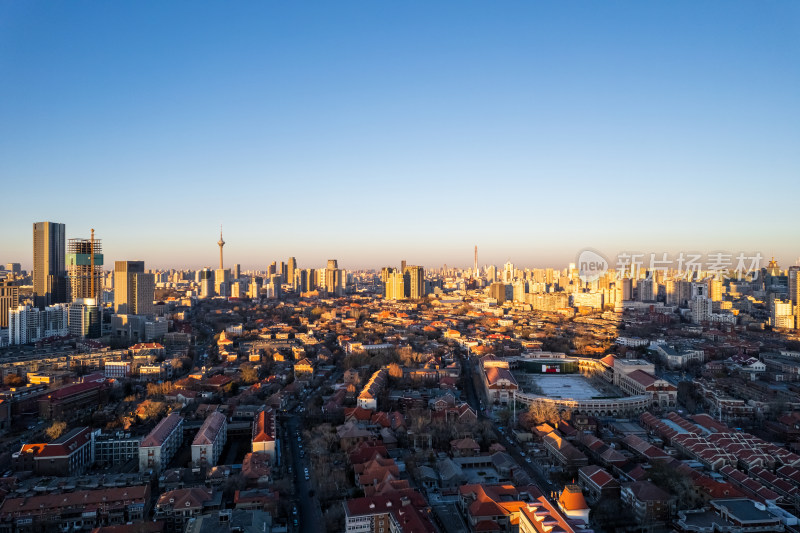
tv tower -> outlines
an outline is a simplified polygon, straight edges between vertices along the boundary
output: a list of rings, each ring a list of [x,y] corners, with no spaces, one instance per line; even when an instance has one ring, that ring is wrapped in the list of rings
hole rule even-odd
[[[478,249],[477,245],[475,245],[474,252],[474,266],[473,277],[477,278],[478,276]]]
[[[219,269],[223,271],[223,246],[225,245],[225,241],[223,240],[222,233],[222,224],[220,227],[220,239],[217,244],[219,245],[220,251],[220,262]]]

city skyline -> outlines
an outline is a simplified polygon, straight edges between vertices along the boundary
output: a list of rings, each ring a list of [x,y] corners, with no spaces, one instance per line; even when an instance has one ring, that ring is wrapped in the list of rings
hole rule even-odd
[[[501,9],[469,3],[299,7],[272,4],[226,7],[201,4],[187,14],[178,6],[7,4],[0,7],[0,68],[7,83],[0,83],[0,180],[8,198],[24,199],[36,183],[36,202],[6,202],[2,215],[1,260],[30,264],[30,223],[41,220],[65,222],[69,237],[88,237],[90,227],[98,228],[110,260],[142,259],[154,268],[215,266],[211,243],[221,221],[225,227],[228,261],[253,269],[275,258],[297,256],[302,266],[317,266],[335,255],[346,268],[379,268],[405,258],[413,264],[470,266],[472,246],[481,248],[481,264],[567,265],[586,246],[605,252],[758,251],[788,266],[797,260],[794,199],[799,192],[800,38],[795,30],[800,11],[796,4],[678,3],[667,5],[580,4],[580,10],[558,5],[509,4]]]
[[[701,256],[706,263],[713,254],[730,254],[731,269],[737,263],[737,256],[750,262],[758,256],[761,267],[765,268],[769,259],[775,259],[783,269],[800,264],[800,258],[782,257],[759,250],[746,250],[740,249],[718,250],[679,249],[669,250],[662,248],[652,247],[648,249],[622,249],[611,253],[600,251],[612,270],[618,262],[618,257],[637,253],[634,261],[644,265],[644,270],[651,261],[657,262],[666,256],[666,260],[676,262],[681,255],[688,257],[694,254]],[[519,261],[514,259],[512,250],[504,256],[502,250],[489,246],[492,255],[484,260],[481,246],[476,245],[469,251],[471,255],[468,261],[464,259],[454,261],[422,264],[428,268],[437,269],[445,266],[466,270],[474,268],[474,263],[483,268],[492,264],[500,269],[504,263],[511,263],[517,268],[546,268],[563,269],[572,264],[578,264],[581,260],[580,253],[584,250],[597,251],[589,247],[578,249],[570,256],[565,255],[563,261],[552,263],[534,258],[533,262]],[[364,262],[345,267],[346,270],[378,270],[388,266],[398,266],[402,262],[415,263],[405,258],[417,255],[398,253],[381,263],[368,259]],[[158,270],[172,269],[179,270],[196,270],[207,268],[214,270],[212,262],[199,264],[173,263],[163,261],[158,265],[147,268]],[[228,270],[237,264],[244,271],[266,271],[272,261],[280,260],[282,256],[271,256],[256,264],[246,264],[234,260],[227,263]],[[0,264],[19,263],[23,270],[33,272],[33,261],[28,262],[14,258],[0,258]],[[327,259],[305,264],[302,260],[296,264],[298,268],[323,268]],[[219,241],[215,243],[219,256],[215,259],[221,261],[221,236]],[[47,223],[67,226],[62,222],[48,221]],[[135,255],[121,253],[121,257],[134,257]],[[112,263],[131,260],[112,259]],[[31,247],[29,241],[29,252],[34,251],[35,245]],[[34,226],[34,235],[36,226],[45,222],[36,222]],[[333,250],[330,255],[342,255]],[[70,232],[62,230],[69,239]],[[289,256],[289,260],[296,260],[294,256]],[[150,261],[139,259],[138,261],[150,263]]]

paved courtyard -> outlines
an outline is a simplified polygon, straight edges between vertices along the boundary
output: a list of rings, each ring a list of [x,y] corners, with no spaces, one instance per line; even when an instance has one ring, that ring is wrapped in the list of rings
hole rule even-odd
[[[604,396],[604,393],[596,388],[586,379],[580,375],[567,375],[529,374],[526,376],[529,381],[538,385],[544,395],[553,398],[572,398],[578,400],[585,400]]]

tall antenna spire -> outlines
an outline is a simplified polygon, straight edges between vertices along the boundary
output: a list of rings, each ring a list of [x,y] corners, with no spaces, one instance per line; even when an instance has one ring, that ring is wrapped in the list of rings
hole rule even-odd
[[[219,269],[222,270],[223,268],[223,247],[225,243],[223,239],[222,232],[222,225],[220,225],[220,239],[217,244],[219,245],[220,251],[220,262]]]

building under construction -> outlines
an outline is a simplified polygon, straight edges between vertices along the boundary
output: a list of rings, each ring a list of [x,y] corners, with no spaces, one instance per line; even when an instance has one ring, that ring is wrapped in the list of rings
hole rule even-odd
[[[91,239],[82,239],[74,238],[68,240],[66,258],[67,273],[69,281],[70,302],[81,299],[93,298],[99,308],[102,304],[102,285],[103,263],[102,245],[100,240],[95,238],[93,229]]]

